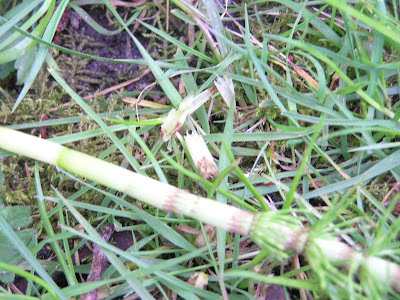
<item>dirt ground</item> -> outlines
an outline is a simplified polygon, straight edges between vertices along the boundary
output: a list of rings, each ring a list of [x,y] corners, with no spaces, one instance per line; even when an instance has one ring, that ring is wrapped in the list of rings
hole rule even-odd
[[[141,59],[141,54],[126,31],[122,30],[119,34],[111,35],[105,35],[101,34],[94,29],[86,22],[72,9],[68,9],[63,16],[64,22],[60,23],[58,32],[53,41],[64,47],[77,51],[96,56],[113,59]],[[128,80],[136,76],[140,73],[140,66],[132,64],[116,63],[95,60],[91,60],[70,55],[66,53],[60,53],[57,58],[60,65],[66,65],[62,69],[69,85],[83,96],[90,94]],[[100,6],[90,6],[87,12],[100,26],[110,31],[118,29],[109,23],[113,20],[107,15],[105,7]],[[124,88],[128,91],[132,91],[149,84],[153,81],[153,77],[150,75],[138,82],[132,83]],[[134,33],[141,42],[146,47],[148,43],[138,30]],[[121,12],[122,16],[128,16],[130,12]],[[130,29],[134,28],[131,24]]]

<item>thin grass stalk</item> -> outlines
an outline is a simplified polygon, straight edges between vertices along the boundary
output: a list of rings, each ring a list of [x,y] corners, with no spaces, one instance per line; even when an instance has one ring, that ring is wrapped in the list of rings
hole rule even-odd
[[[48,236],[52,238],[55,234],[50,221],[48,217],[44,201],[43,193],[41,188],[40,181],[38,165],[39,164],[35,163],[35,180],[38,202],[38,206],[41,217],[42,222]],[[63,271],[65,275],[67,281],[70,286],[73,286],[77,284],[77,281],[75,275],[71,270],[70,267],[72,263],[71,259],[63,251],[57,241],[52,241],[50,243],[57,257]],[[67,260],[71,264],[69,265],[67,264]]]
[[[0,213],[0,229],[6,236],[10,244],[16,248],[25,259],[32,267],[35,271],[47,284],[53,292],[57,295],[59,299],[67,299],[63,294],[61,290],[39,262],[36,259],[36,258],[30,251],[23,242],[17,235],[7,222],[2,213]],[[5,270],[10,269],[5,266]]]
[[[58,167],[127,194],[136,199],[164,210],[177,214],[183,214],[227,231],[249,236],[260,246],[280,259],[286,259],[291,251],[304,254],[317,273],[321,271],[318,261],[325,260],[335,264],[341,263],[349,269],[359,265],[361,270],[370,275],[372,279],[377,281],[384,286],[389,285],[394,290],[400,293],[400,266],[396,264],[377,257],[365,255],[360,252],[354,250],[349,246],[328,235],[310,231],[304,228],[300,220],[290,215],[285,211],[277,211],[258,213],[248,212],[232,206],[194,195],[188,192],[112,164],[68,148],[62,146],[58,144],[7,128],[0,127],[0,147],[8,151],[32,158]]]
[[[20,276],[20,277],[28,279],[40,285],[45,288],[52,297],[54,299],[58,299],[57,295],[53,290],[51,286],[45,281],[39,277],[33,274],[20,269],[20,268],[8,264],[0,261],[0,269],[8,271],[14,273]],[[19,299],[23,299],[22,297]]]

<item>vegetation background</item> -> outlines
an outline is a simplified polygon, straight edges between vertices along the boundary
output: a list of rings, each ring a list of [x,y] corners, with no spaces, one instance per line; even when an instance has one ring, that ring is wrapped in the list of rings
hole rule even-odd
[[[280,211],[282,215],[301,222],[312,236],[334,236],[367,256],[380,257],[399,264],[400,204],[399,200],[400,160],[399,54],[400,48],[399,1],[289,1],[138,0],[134,1],[100,0],[0,0],[0,120],[3,126],[47,139],[199,195],[253,212]],[[399,294],[390,286],[391,274],[362,270],[362,262],[348,263],[347,268],[329,262],[324,253],[300,253],[261,248],[247,236],[227,232],[179,214],[172,214],[57,168],[0,150],[0,270],[0,295],[6,299],[134,299],[138,298],[231,299],[315,299],[399,299]],[[196,158],[183,136],[189,131],[199,133],[207,143],[219,172],[209,176],[198,170]],[[193,112],[180,105],[183,99],[198,99],[205,90],[213,94]],[[174,108],[185,116],[179,126],[168,129],[165,120]],[[224,78],[223,88],[214,88],[215,82]],[[144,193],[153,187],[143,186]]]

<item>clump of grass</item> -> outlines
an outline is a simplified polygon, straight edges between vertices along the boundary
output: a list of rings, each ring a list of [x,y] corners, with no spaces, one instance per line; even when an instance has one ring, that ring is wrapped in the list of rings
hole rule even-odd
[[[400,41],[396,4],[386,7],[385,1],[348,3],[330,0],[319,6],[292,1],[258,2],[236,7],[205,0],[196,6],[185,1],[174,0],[164,16],[172,22],[164,26],[137,21],[139,25],[168,42],[168,52],[177,47],[176,55],[162,61],[141,45],[134,35],[128,33],[141,52],[143,60],[125,60],[124,63],[145,64],[150,68],[158,85],[168,99],[169,107],[161,109],[158,102],[142,108],[139,103],[124,122],[114,123],[95,109],[96,105],[85,101],[66,82],[58,65],[47,53],[48,47],[66,1],[61,1],[45,32],[33,41],[40,44],[38,55],[29,73],[32,77],[44,61],[50,74],[76,104],[97,125],[83,129],[81,134],[68,133],[54,139],[59,143],[84,140],[103,135],[109,138],[99,160],[4,129],[0,135],[8,136],[1,147],[49,163],[83,177],[87,181],[63,173],[79,184],[77,193],[68,195],[56,189],[50,193],[46,173],[35,164],[35,186],[42,224],[57,254],[58,262],[66,275],[68,287],[60,289],[51,284],[59,298],[73,297],[106,284],[109,297],[128,296],[134,292],[142,298],[180,296],[184,298],[194,295],[205,298],[245,296],[263,297],[269,284],[279,284],[289,292],[303,299],[314,297],[349,298],[395,298],[399,290],[398,249],[399,220],[395,215],[397,181],[399,177],[398,121],[400,114],[395,102],[398,97],[398,58]],[[203,179],[179,134],[166,145],[161,139],[161,124],[170,110],[179,108],[183,98],[191,92],[196,96],[213,86],[217,76],[227,76],[233,79],[237,94],[229,109],[218,95],[186,118],[180,131],[194,129],[203,134],[220,172],[214,179]],[[68,249],[68,240],[79,237],[95,243],[102,248],[111,265],[103,274],[103,281],[82,283],[74,276],[78,269],[67,258],[81,248]],[[142,238],[135,240],[130,251],[123,251],[103,241],[95,229],[105,223],[114,223],[122,230],[139,230]],[[8,24],[23,26],[24,22],[16,19],[17,9],[12,11],[2,19],[0,30],[19,33],[20,39],[31,35]],[[55,269],[38,264],[32,255],[39,246],[29,251],[21,246],[20,252],[30,264],[40,269],[38,273],[43,279]],[[104,2],[111,15],[127,31],[127,25],[109,2]],[[189,24],[187,36],[177,36],[170,24]],[[85,203],[76,200],[95,193],[102,196],[101,203]],[[198,271],[208,275],[208,281],[196,287],[192,285]],[[77,209],[93,210],[99,217],[88,220]],[[50,216],[59,218],[60,230],[55,232],[48,221]],[[16,109],[31,85],[28,79],[16,103]],[[52,45],[62,51],[90,59],[100,59]],[[201,233],[204,237],[203,248],[196,248],[194,242]],[[118,222],[122,217],[140,221],[140,225]],[[86,230],[84,234],[72,228],[76,221]],[[27,139],[39,148],[24,150]],[[42,204],[51,200],[56,207],[50,211]],[[278,203],[270,203],[267,198],[280,194]],[[207,197],[203,200],[182,190],[188,190]],[[31,295],[40,295],[34,284],[30,284]],[[270,23],[281,24],[274,32],[269,31]],[[123,168],[105,163],[106,157]],[[210,230],[202,222],[217,226]],[[296,254],[303,254],[305,259],[298,261]],[[98,182],[111,189],[97,188]],[[54,126],[62,126],[61,116]],[[252,176],[258,168],[262,170],[258,176]],[[41,127],[34,122],[24,126]],[[132,13],[140,19],[140,10]],[[117,163],[112,157],[124,157]],[[89,273],[88,267],[78,270]],[[2,51],[0,60],[7,56]],[[72,214],[75,222],[68,221]]]

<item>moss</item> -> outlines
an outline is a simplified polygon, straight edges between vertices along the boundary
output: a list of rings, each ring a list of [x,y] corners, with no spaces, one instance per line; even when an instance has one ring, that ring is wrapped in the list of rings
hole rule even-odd
[[[390,189],[388,185],[388,180],[390,180],[387,175],[388,174],[384,174],[375,178],[368,184],[367,189],[376,199],[383,199]],[[368,201],[365,201],[371,205],[371,209],[372,208],[376,207]]]
[[[79,108],[73,105],[64,106],[65,102],[70,100],[69,96],[63,92],[57,83],[51,81],[48,75],[41,71],[28,94],[13,113],[10,113],[14,103],[10,101],[2,101],[0,105],[0,121],[3,125],[20,124],[27,124],[48,118],[53,120],[71,117],[81,116],[80,122],[40,128],[28,129],[28,133],[46,138],[99,128],[88,116],[82,114]],[[11,204],[35,205],[36,188],[34,182],[34,163],[24,157],[13,155],[0,160],[0,168],[4,177],[4,189],[2,193],[6,203]],[[39,169],[44,196],[56,196],[50,187],[54,185],[66,198],[82,188],[82,185],[60,173],[55,167],[39,163]],[[68,144],[66,146],[93,156],[97,156],[114,144],[106,135],[96,137]],[[97,113],[105,112],[110,113],[121,108],[117,99],[111,98],[107,100],[103,97],[99,97],[97,101],[89,101],[93,109]],[[122,162],[123,156],[118,152],[114,152],[104,160],[114,162]],[[80,201],[87,202],[93,202],[95,192],[90,191],[80,196]],[[100,201],[103,197],[96,198]]]
[[[107,73],[103,72],[90,70],[88,67],[92,60],[76,56],[72,56],[65,54],[57,56],[57,62],[62,71],[64,77],[73,90],[77,91],[78,93],[82,91],[93,92],[92,84],[101,87],[107,82],[106,77]],[[92,49],[96,47],[106,47],[105,44],[97,42],[85,35],[74,31],[65,36],[65,46],[75,51],[81,51],[85,48],[85,52],[90,52],[87,54],[98,55],[97,51]]]

